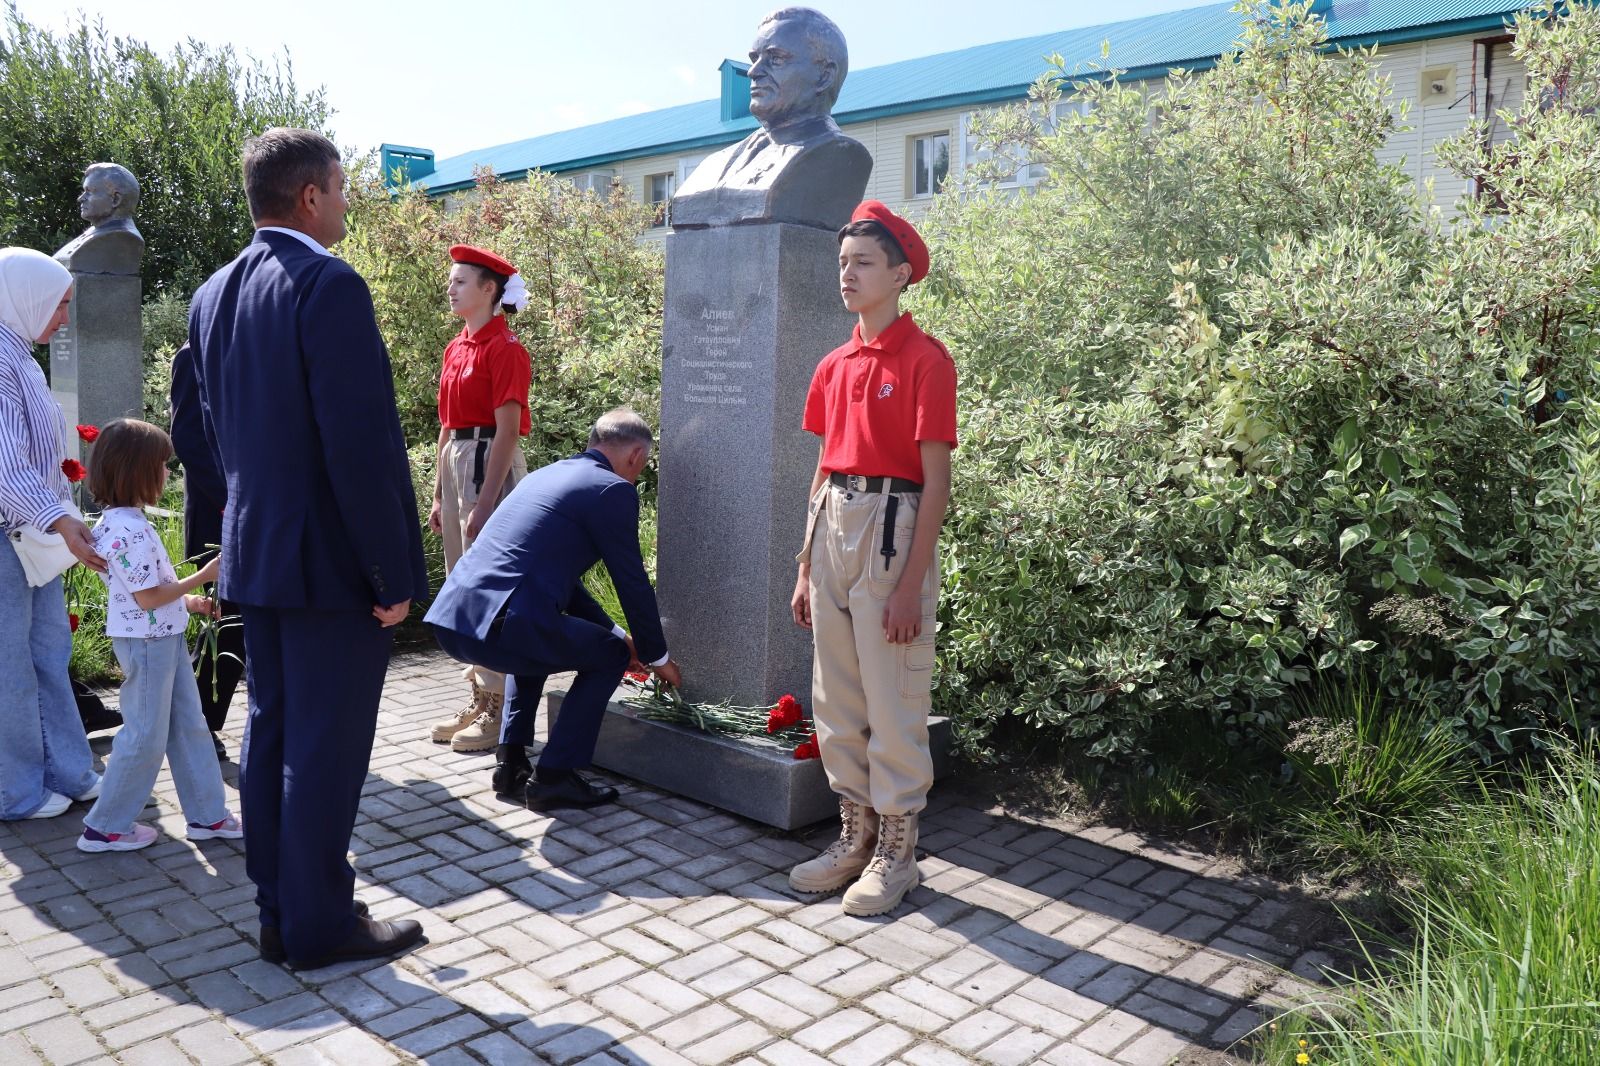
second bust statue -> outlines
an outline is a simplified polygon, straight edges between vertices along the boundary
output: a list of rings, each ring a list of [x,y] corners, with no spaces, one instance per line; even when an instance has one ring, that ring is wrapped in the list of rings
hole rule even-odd
[[[750,112],[762,125],[742,141],[703,160],[671,202],[671,225],[678,228],[770,221],[838,229],[862,198],[873,163],[868,149],[841,131],[830,115],[847,74],[847,48],[841,31],[829,18],[812,8],[792,7],[776,10],[762,21],[750,53]]]

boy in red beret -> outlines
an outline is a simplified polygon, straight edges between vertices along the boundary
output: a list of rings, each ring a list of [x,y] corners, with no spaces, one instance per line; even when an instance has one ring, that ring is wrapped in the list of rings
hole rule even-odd
[[[839,232],[840,288],[845,307],[859,316],[852,339],[822,359],[810,384],[802,427],[824,438],[810,492],[809,516],[791,605],[796,623],[814,631],[813,707],[820,752],[832,789],[840,796],[842,835],[819,856],[792,869],[789,882],[797,891],[823,893],[845,886],[844,910],[858,916],[891,911],[920,880],[915,858],[917,821],[934,778],[928,734],[939,574],[936,543],[951,492],[951,453],[956,444],[955,367],[945,347],[898,310],[901,293],[929,271],[929,250],[913,226],[877,201],[866,201]]]

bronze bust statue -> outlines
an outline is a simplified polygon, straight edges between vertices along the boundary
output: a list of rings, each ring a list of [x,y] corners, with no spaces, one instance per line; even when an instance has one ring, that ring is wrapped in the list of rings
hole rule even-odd
[[[90,224],[88,229],[59,250],[54,257],[70,269],[80,273],[137,274],[144,247],[143,239],[132,219],[139,200],[139,184],[133,174],[122,166],[112,163],[96,163],[87,168],[78,202],[81,216]]]
[[[842,33],[830,19],[812,8],[787,6],[763,18],[750,51],[750,112],[762,125],[742,141],[705,159],[671,201],[671,222],[675,229],[755,222],[785,222],[834,229],[845,224],[862,197],[872,164],[870,151],[841,131],[830,115],[847,74],[847,49]]]

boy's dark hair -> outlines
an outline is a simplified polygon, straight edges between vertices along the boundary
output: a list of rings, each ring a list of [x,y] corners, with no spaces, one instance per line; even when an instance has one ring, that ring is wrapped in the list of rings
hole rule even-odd
[[[900,244],[882,224],[872,219],[861,219],[847,224],[838,231],[838,242],[841,246],[846,237],[857,236],[874,238],[886,254],[889,267],[892,269],[908,260]]]
[[[161,428],[146,422],[130,419],[116,419],[103,426],[93,446],[88,483],[90,495],[104,507],[140,507],[159,503],[163,486],[163,466],[175,454],[171,438]]]
[[[294,128],[275,127],[247,140],[243,148],[242,162],[245,191],[252,218],[258,222],[264,219],[287,219],[293,216],[305,186],[312,183],[327,193],[330,169],[340,163],[339,151],[328,138],[314,131]]]
[[[463,263],[459,265],[468,267],[476,271],[480,282],[489,281],[494,283],[496,287],[492,307],[496,304],[500,304],[505,313],[510,314],[515,312],[515,305],[504,303],[503,300],[509,277],[480,264],[474,263]]]

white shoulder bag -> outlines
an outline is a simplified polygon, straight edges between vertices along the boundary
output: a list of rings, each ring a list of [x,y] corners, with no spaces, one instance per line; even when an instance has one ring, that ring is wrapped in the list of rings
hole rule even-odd
[[[61,575],[78,561],[60,534],[42,531],[31,525],[25,524],[9,533],[8,537],[24,571],[26,579],[31,587],[42,587]],[[69,505],[68,516],[81,520],[81,513]]]

